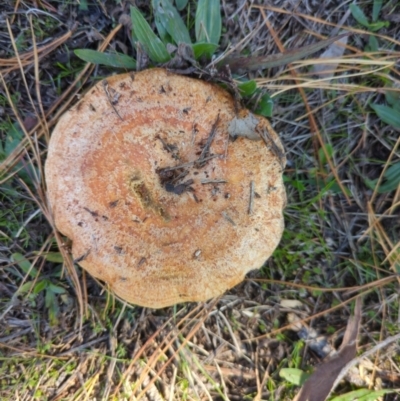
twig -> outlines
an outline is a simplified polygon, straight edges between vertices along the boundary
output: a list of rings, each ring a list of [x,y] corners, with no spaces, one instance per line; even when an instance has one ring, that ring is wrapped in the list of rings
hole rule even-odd
[[[201,153],[199,158],[196,162],[196,164],[203,164],[210,155],[209,156],[210,148],[210,147],[214,138],[216,134],[216,130],[220,115],[218,113],[217,117],[211,128],[211,130],[209,136],[205,145]]]
[[[123,119],[118,112],[116,108],[109,92],[109,85],[107,80],[105,78],[102,83],[104,90],[109,101],[109,102],[117,115],[123,122]]]
[[[253,213],[254,195],[254,181],[250,181],[250,194],[249,201],[248,214],[252,214]]]

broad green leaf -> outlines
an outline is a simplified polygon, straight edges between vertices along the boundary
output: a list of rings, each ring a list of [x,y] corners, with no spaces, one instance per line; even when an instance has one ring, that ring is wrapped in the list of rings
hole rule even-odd
[[[361,401],[376,401],[378,398],[383,396],[383,395],[392,393],[396,391],[397,390],[379,390],[359,389],[330,399],[330,401],[356,401],[354,400]]]
[[[263,95],[258,103],[256,110],[255,108],[255,113],[261,115],[265,117],[272,117],[273,105],[273,101],[268,93],[267,93]]]
[[[368,28],[370,25],[368,20],[364,13],[360,7],[353,3],[349,5],[351,12],[355,20],[361,25]]]
[[[310,376],[311,375],[305,372],[300,369],[294,368],[282,368],[279,372],[279,376],[289,382],[298,386],[301,386]]]
[[[305,46],[299,49],[291,50],[281,54],[272,54],[274,55],[256,57],[252,56],[247,57],[239,56],[234,56],[221,60],[218,64],[219,67],[228,63],[232,72],[243,72],[252,71],[260,69],[265,69],[282,66],[291,63],[307,56],[337,41],[347,35],[347,33],[329,39],[323,40],[311,45]]]
[[[192,45],[194,56],[196,60],[200,58],[200,57],[204,55],[210,58],[214,53],[216,50],[218,46],[216,44],[203,42],[201,43],[196,43]]]
[[[159,38],[158,38],[149,25],[137,8],[131,6],[130,9],[131,11],[132,29],[138,40],[143,46],[145,51],[152,60],[157,63],[163,63],[169,60],[170,56],[165,46]]]
[[[382,121],[394,127],[395,128],[400,129],[400,111],[397,110],[391,107],[384,105],[374,104],[370,105],[377,114]]]
[[[250,96],[254,94],[257,88],[257,85],[255,81],[253,80],[248,80],[250,81],[243,82],[239,84],[238,83],[238,88],[242,96]]]
[[[160,26],[169,34],[176,44],[183,43],[191,44],[191,41],[189,33],[181,17],[175,7],[171,4],[170,0],[152,0],[152,4],[154,11],[156,24],[158,30]]]
[[[18,265],[25,274],[29,272],[30,277],[35,277],[38,273],[36,268],[31,268],[31,262],[27,259],[20,253],[13,253],[11,257],[14,262],[18,264]]]
[[[175,3],[178,10],[180,11],[182,10],[187,6],[188,0],[175,0]]]
[[[221,22],[220,4],[220,0],[198,0],[197,7],[195,19],[195,28],[196,38],[197,42],[205,42],[212,43],[218,45],[220,40],[222,23]]]
[[[78,49],[73,52],[78,56],[78,57],[85,61],[90,63],[103,65],[117,68],[136,69],[136,62],[133,58],[121,53],[116,52],[114,53],[104,53],[97,51],[89,49]]]
[[[378,19],[379,14],[381,10],[383,4],[383,0],[374,0],[373,4],[372,19],[373,22],[376,22]]]

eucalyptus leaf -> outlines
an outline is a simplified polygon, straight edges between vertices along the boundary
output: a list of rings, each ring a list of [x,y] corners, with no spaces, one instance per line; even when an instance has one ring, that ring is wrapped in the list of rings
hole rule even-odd
[[[183,43],[191,44],[191,41],[189,33],[183,21],[176,8],[171,4],[170,0],[152,0],[153,7],[155,16],[155,20],[157,24],[157,29],[159,29],[159,25],[161,25],[165,31],[169,34],[176,44]]]
[[[195,28],[196,38],[197,42],[205,42],[212,43],[218,45],[220,40],[222,24],[221,20],[220,5],[220,0],[199,0],[197,4],[196,14],[195,19]]]
[[[400,129],[400,111],[395,109],[392,107],[384,105],[376,104],[371,104],[370,106],[376,113],[382,121],[394,127],[395,128]]]
[[[131,12],[132,28],[137,39],[142,45],[144,49],[152,61],[159,63],[163,63],[169,60],[170,56],[165,46],[155,33],[136,7],[131,6],[130,8]]]
[[[114,53],[103,53],[95,50],[87,49],[78,49],[73,52],[78,56],[78,57],[85,61],[90,63],[108,66],[116,68],[135,69],[136,67],[136,62],[133,58],[121,53],[116,52]]]

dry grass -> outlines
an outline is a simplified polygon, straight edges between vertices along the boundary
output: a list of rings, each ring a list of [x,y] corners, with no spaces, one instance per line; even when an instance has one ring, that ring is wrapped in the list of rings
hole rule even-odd
[[[334,65],[339,62],[334,79],[317,78],[309,67],[322,61],[317,56],[285,66],[249,74],[274,99],[273,124],[286,145],[288,164],[285,174],[289,203],[286,212],[286,229],[280,247],[260,271],[250,274],[246,281],[220,298],[201,304],[187,304],[156,311],[130,306],[118,300],[72,262],[67,241],[54,228],[46,200],[43,166],[51,130],[61,114],[75,102],[80,93],[111,70],[82,63],[69,52],[88,45],[101,51],[110,47],[130,50],[129,26],[117,23],[128,5],[112,6],[111,2],[94,2],[88,14],[69,2],[6,2],[5,13],[0,15],[0,149],[7,149],[0,157],[0,400],[245,400],[291,400],[298,388],[279,376],[282,367],[300,368],[308,372],[325,355],[299,336],[287,317],[294,313],[309,331],[312,327],[333,349],[339,345],[354,299],[363,298],[363,321],[359,344],[360,354],[377,347],[368,359],[362,359],[335,390],[341,394],[355,387],[374,388],[400,388],[399,341],[378,348],[381,343],[399,332],[400,217],[400,189],[382,193],[367,186],[365,179],[383,181],[388,167],[400,161],[399,132],[378,119],[368,103],[384,103],[387,87],[399,92],[399,31],[395,23],[374,33],[359,28],[343,2],[279,2],[221,1],[225,29],[220,48],[260,55],[275,53],[305,45],[343,30],[351,32],[343,57],[326,61]],[[389,21],[400,14],[399,6],[390,1],[382,8],[381,17]],[[379,52],[369,52],[365,49],[370,34],[379,40]],[[399,399],[396,394],[384,396],[386,401]],[[365,3],[365,13],[370,12],[372,4]]]

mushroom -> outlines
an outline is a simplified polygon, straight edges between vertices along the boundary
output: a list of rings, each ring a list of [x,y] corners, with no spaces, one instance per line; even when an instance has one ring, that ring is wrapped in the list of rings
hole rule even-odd
[[[267,120],[244,109],[237,111],[237,105],[231,95],[217,85],[174,74],[162,69],[154,69],[112,76],[95,85],[78,103],[61,117],[51,137],[45,169],[49,201],[57,230],[72,240],[72,254],[78,264],[94,276],[107,283],[118,297],[135,304],[156,309],[187,301],[203,301],[219,295],[241,282],[248,271],[261,267],[279,243],[283,229],[283,210],[286,200],[281,171],[285,162],[282,144]]]

